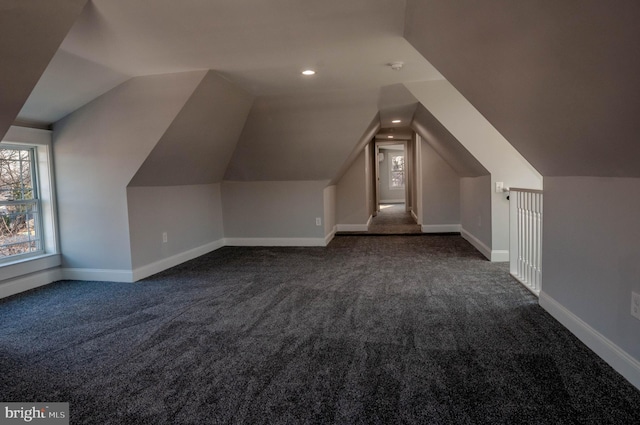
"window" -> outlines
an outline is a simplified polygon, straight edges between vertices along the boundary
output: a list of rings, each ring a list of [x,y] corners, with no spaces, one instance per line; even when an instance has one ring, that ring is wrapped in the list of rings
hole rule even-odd
[[[61,264],[56,223],[56,208],[53,173],[51,131],[47,130],[16,126],[11,126],[0,145],[0,283],[10,282],[28,275],[29,279],[16,281],[17,285],[8,286],[2,285],[5,294],[17,293],[23,288],[42,281],[51,281],[56,279],[55,268]],[[40,272],[44,272],[42,276],[35,275]]]
[[[397,189],[404,188],[405,184],[405,159],[404,155],[396,154],[390,154],[390,189]]]
[[[0,146],[0,261],[19,256],[43,252],[41,209],[37,183],[36,150],[32,147],[10,146]]]

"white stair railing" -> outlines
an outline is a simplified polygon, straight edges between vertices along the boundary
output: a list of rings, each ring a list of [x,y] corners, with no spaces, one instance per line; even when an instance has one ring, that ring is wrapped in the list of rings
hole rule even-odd
[[[539,295],[542,282],[542,228],[543,194],[541,190],[515,188],[511,188],[509,197],[510,203],[510,273],[534,294]]]

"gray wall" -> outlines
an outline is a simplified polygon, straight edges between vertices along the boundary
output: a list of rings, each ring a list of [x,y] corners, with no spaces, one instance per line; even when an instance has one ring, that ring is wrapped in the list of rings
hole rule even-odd
[[[377,103],[378,90],[353,90],[336,92],[300,95],[259,97],[255,100],[237,146],[225,175],[225,180],[248,181],[333,180],[344,168],[345,162],[360,143],[363,135],[371,130],[374,117],[378,116]]]
[[[324,190],[329,181],[275,181],[253,182],[234,182],[224,181],[222,185],[222,199],[225,234],[225,238],[325,238],[325,226],[316,226],[315,218],[324,216]]]
[[[55,124],[53,136],[61,246],[64,267],[100,269],[128,270],[132,268],[127,203],[127,185],[201,81],[206,72],[190,72],[184,73],[133,78],[110,91]]]
[[[462,228],[473,236],[489,248],[491,248],[492,226],[491,213],[492,209],[491,196],[490,196],[492,187],[491,176],[481,176],[479,177],[464,177],[460,179],[460,219]]]
[[[421,145],[421,158],[422,168],[421,172],[422,184],[422,225],[460,224],[460,212],[461,206],[460,197],[461,193],[460,178],[453,168],[446,162],[442,158],[426,141],[422,140]],[[465,191],[465,196],[469,195]]]
[[[638,247],[640,239],[640,179],[630,178],[564,177],[545,177],[543,233],[543,276],[542,291],[635,358],[640,362],[640,321],[630,316],[631,290],[640,293],[640,251]]]
[[[395,189],[390,188],[390,155],[396,155],[401,154],[406,157],[406,152],[403,151],[380,148],[380,152],[384,154],[384,158],[382,162],[379,163],[379,177],[380,203],[388,201],[395,202],[405,202],[405,188]],[[407,168],[407,164],[405,164],[405,179],[408,177]],[[408,183],[405,180],[405,185]]]
[[[337,224],[366,224],[369,217],[367,202],[367,157],[365,148],[352,164],[351,166],[336,185],[336,218]]]
[[[135,269],[207,244],[221,240],[224,236],[222,214],[220,184],[208,184],[204,185],[189,185],[162,187],[128,187],[127,194],[132,264]],[[167,243],[162,242],[162,232],[167,232]]]

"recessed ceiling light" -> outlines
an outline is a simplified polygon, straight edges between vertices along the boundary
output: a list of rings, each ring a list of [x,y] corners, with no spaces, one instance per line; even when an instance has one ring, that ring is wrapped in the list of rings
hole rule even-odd
[[[306,76],[310,76],[315,74],[316,72],[313,70],[307,69],[309,70],[306,70],[302,71],[302,74]]]
[[[389,138],[391,139],[395,136],[390,135],[386,137],[388,137]]]
[[[402,121],[399,119],[395,119],[397,120],[392,120],[392,123],[399,123]]]

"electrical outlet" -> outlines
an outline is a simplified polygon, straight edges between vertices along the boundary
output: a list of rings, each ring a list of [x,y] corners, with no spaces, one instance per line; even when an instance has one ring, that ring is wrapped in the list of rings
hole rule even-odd
[[[321,226],[322,222],[320,217],[316,217],[315,222],[316,220],[316,226]]]
[[[162,241],[163,243],[167,243],[168,241],[168,237],[167,232],[163,232],[162,235]]]
[[[640,319],[640,294],[637,293],[632,291],[631,315],[637,318],[638,319]]]

